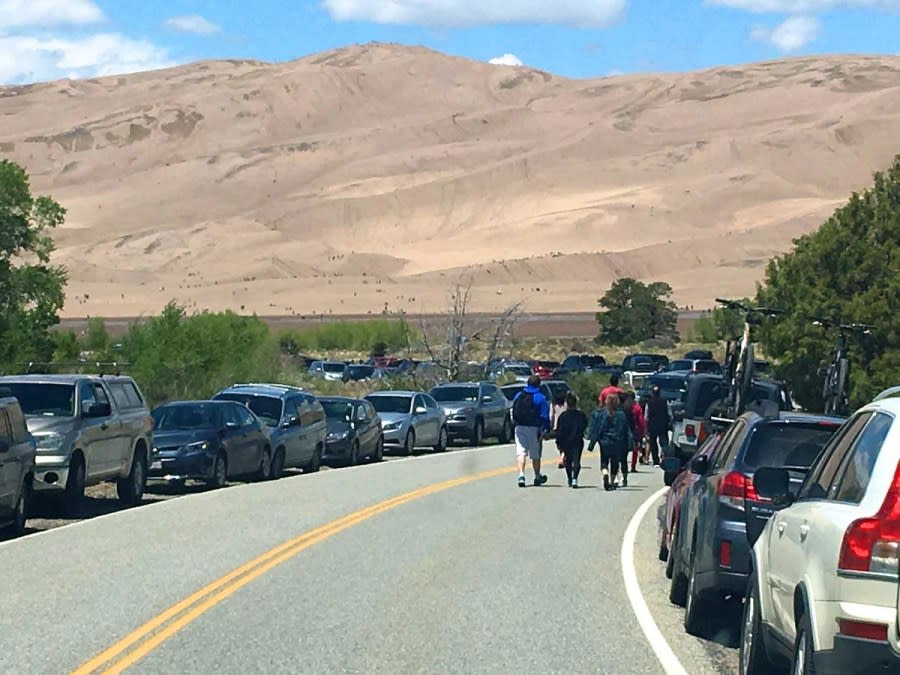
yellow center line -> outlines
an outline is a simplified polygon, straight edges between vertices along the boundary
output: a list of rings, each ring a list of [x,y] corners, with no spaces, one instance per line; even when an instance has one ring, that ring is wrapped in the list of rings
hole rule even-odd
[[[379,514],[415,500],[468,483],[515,472],[514,468],[503,468],[475,474],[424,487],[365,508],[300,535],[270,550],[211,583],[164,611],[73,671],[71,675],[89,675],[114,660],[103,673],[120,673],[136,663],[210,609],[219,604],[255,579],[314,545]],[[152,634],[153,635],[124,657],[118,658],[125,652]]]

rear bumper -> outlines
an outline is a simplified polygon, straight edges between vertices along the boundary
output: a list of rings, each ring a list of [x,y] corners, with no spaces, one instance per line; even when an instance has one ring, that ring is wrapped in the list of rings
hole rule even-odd
[[[697,587],[700,592],[725,595],[732,594],[738,594],[743,595],[746,591],[750,574],[751,558],[751,550],[747,539],[745,524],[741,522],[727,521],[720,521],[713,544],[712,559],[713,570],[699,573],[697,577]],[[723,543],[730,544],[730,565],[726,567],[722,566],[720,555]]]
[[[892,649],[888,643],[863,640],[839,635],[835,636],[833,649],[815,653],[815,667],[818,675],[844,675],[851,672],[857,675],[883,675],[900,673],[900,655]]]

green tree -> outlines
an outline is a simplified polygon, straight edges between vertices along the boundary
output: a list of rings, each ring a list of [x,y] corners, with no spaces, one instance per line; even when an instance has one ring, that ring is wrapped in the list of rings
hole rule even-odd
[[[606,310],[598,312],[596,316],[601,331],[598,340],[601,344],[616,345],[633,345],[655,338],[667,337],[677,340],[677,308],[671,300],[672,289],[668,284],[660,282],[646,284],[631,278],[621,278],[614,282],[610,289],[597,303]]]
[[[51,361],[55,345],[49,329],[59,322],[58,313],[64,303],[65,270],[51,264],[50,259],[55,246],[48,232],[64,222],[65,210],[49,196],[32,196],[27,174],[21,166],[6,160],[0,160],[0,370],[18,370],[25,361]]]
[[[84,343],[85,349],[95,352],[102,352],[108,348],[110,344],[110,338],[104,320],[100,318],[89,318]]]
[[[829,362],[834,348],[835,335],[812,324],[814,317],[849,323],[866,323],[875,326],[871,338],[851,339],[852,366],[850,396],[853,406],[865,403],[881,390],[900,381],[900,269],[900,159],[899,155],[887,172],[875,174],[874,185],[862,194],[853,194],[847,204],[837,210],[816,232],[797,239],[793,251],[770,262],[757,295],[760,303],[788,310],[788,316],[777,322],[764,322],[759,334],[767,353],[778,355],[777,374],[792,384],[795,400],[808,409],[820,410],[823,381],[821,367]]]
[[[693,323],[691,337],[693,341],[705,344],[712,344],[718,342],[720,338],[716,323],[711,316],[702,316]]]

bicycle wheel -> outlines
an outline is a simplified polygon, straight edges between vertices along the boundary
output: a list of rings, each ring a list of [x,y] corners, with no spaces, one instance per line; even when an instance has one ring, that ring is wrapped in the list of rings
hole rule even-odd
[[[753,343],[748,343],[745,349],[743,359],[740,365],[740,371],[737,384],[735,406],[737,416],[741,415],[746,411],[746,407],[751,397],[752,384],[754,372],[754,347]]]

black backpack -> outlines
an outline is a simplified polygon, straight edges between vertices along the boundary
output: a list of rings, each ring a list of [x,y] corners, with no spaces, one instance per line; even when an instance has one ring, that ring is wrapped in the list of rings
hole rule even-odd
[[[540,426],[540,420],[539,413],[536,406],[534,396],[531,392],[523,391],[514,400],[512,410],[513,420],[516,426],[535,427]]]

